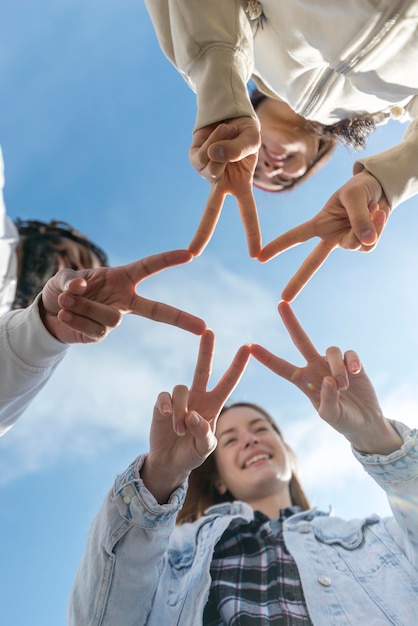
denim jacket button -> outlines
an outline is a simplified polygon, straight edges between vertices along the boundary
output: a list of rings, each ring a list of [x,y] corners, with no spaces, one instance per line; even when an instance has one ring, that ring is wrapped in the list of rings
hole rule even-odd
[[[299,532],[304,533],[309,533],[310,531],[310,526],[306,524],[299,526]]]
[[[124,496],[123,498],[123,502],[126,504],[130,504],[131,500],[132,499],[128,496]]]
[[[326,587],[331,585],[331,580],[329,577],[322,575],[321,574],[318,578],[318,581],[321,585],[326,586]]]

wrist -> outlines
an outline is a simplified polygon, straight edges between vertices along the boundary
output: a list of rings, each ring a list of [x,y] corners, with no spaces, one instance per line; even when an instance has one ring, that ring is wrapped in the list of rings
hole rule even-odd
[[[188,479],[189,473],[185,472],[181,473],[177,473],[168,465],[163,465],[160,463],[154,463],[149,454],[145,459],[140,472],[140,475],[144,485],[155,498],[159,504],[166,504],[172,493],[184,483]]]
[[[362,454],[371,455],[379,455],[386,456],[400,449],[403,444],[403,440],[389,420],[383,417],[383,425],[379,426],[378,431],[370,432],[365,436],[358,438],[349,438],[350,442],[355,449]]]

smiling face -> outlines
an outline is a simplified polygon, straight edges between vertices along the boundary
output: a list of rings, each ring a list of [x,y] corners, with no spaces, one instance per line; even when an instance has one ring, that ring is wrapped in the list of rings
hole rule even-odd
[[[320,138],[303,118],[297,114],[284,102],[275,100],[271,98],[266,98],[258,104],[256,111],[261,124],[261,145],[254,177],[254,184],[263,189],[271,191],[276,191],[287,187],[306,173],[316,160],[320,146]]]
[[[219,419],[216,431],[218,445],[214,453],[218,475],[216,486],[220,494],[229,491],[235,499],[241,500],[258,509],[266,508],[258,505],[262,501],[271,500],[274,510],[292,505],[289,490],[289,484],[292,474],[291,461],[287,450],[280,436],[262,413],[251,407],[239,406],[225,410]]]

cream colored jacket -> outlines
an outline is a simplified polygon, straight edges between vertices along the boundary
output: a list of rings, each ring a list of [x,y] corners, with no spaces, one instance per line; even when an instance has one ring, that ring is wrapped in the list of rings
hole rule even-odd
[[[196,129],[218,121],[241,116],[256,117],[248,96],[247,83],[252,78],[264,93],[286,101],[296,112],[307,118],[329,124],[361,111],[375,114],[379,124],[392,117],[411,121],[401,144],[377,155],[357,161],[354,172],[366,167],[380,182],[393,208],[418,192],[418,0],[402,0],[266,0],[145,0],[162,49],[197,95]]]

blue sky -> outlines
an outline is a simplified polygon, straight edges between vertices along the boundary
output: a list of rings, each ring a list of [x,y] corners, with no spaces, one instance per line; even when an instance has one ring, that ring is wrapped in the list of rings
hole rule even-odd
[[[112,265],[126,263],[160,251],[187,246],[199,221],[209,188],[188,163],[188,152],[195,111],[194,96],[160,51],[143,3],[132,0],[3,0],[0,9],[0,142],[4,152],[6,181],[5,200],[11,217],[67,220],[106,249]],[[0,568],[1,626],[64,626],[67,599],[92,519],[115,475],[146,447],[152,406],[158,392],[191,380],[199,339],[177,329],[126,316],[121,326],[100,345],[73,347],[51,380],[14,428],[0,440],[0,526],[3,542]],[[295,301],[294,310],[320,351],[332,344],[358,351],[375,385],[386,415],[417,425],[417,368],[417,200],[412,200],[395,210],[376,250],[368,255],[337,250]],[[276,308],[282,288],[315,243],[304,244],[263,265],[247,257],[246,242],[234,200],[229,198],[214,236],[203,255],[186,266],[169,270],[141,285],[139,292],[203,316],[217,337],[213,377],[215,383],[241,343],[256,341],[298,364],[302,362],[282,326]],[[298,454],[304,483],[313,503],[323,507],[333,504],[338,515],[356,517],[370,512],[389,513],[384,497],[356,464],[345,441],[320,421],[305,396],[253,361],[232,398],[258,402],[273,413]],[[317,212],[334,190],[349,178],[355,153],[342,148],[321,173],[287,196],[256,193],[264,243]],[[399,141],[406,127],[394,123],[378,131],[369,142],[368,153],[381,150]]]

